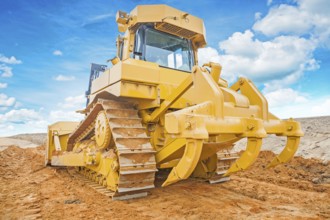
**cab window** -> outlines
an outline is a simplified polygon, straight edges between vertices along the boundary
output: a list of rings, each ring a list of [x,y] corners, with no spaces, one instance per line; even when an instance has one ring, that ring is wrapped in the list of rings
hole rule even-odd
[[[169,34],[156,30],[149,26],[141,26],[138,30],[136,34],[135,41],[135,58],[140,59],[147,61],[156,63],[160,66],[186,71],[191,71],[193,64],[193,54],[190,40]]]

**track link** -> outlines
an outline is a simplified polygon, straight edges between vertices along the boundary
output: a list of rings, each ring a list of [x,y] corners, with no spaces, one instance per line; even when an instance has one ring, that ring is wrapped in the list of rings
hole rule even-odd
[[[238,153],[233,153],[228,150],[222,150],[217,152],[217,169],[214,176],[213,177],[209,179],[209,183],[213,184],[218,183],[226,182],[230,180],[230,177],[223,177],[223,176],[234,162],[239,158],[237,154]]]
[[[117,155],[119,166],[118,170],[119,176],[117,190],[107,194],[114,199],[128,199],[132,198],[143,197],[147,195],[146,190],[154,188],[155,172],[157,171],[155,157],[155,152],[150,143],[150,138],[146,134],[146,130],[143,126],[141,120],[138,115],[138,112],[131,103],[114,100],[103,100],[99,99],[84,120],[70,136],[68,143],[72,145],[78,141],[85,140],[93,136],[94,131],[90,128],[95,124],[96,115],[101,111],[105,111],[111,131],[115,147],[114,151]],[[88,166],[81,169],[82,173],[90,179],[106,187],[105,181],[102,181],[105,177],[98,173],[88,168]]]
[[[69,174],[73,177],[77,179],[77,180],[86,184],[86,185],[94,190],[99,193],[103,195],[111,198],[114,200],[125,200],[143,197],[147,196],[148,193],[146,192],[140,192],[128,194],[116,195],[115,192],[110,190],[105,186],[99,184],[94,181],[87,178],[81,173],[75,171],[77,170],[72,169],[68,169]]]

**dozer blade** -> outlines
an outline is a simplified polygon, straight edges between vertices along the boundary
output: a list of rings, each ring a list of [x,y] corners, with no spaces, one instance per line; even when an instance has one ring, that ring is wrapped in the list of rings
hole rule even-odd
[[[287,137],[287,143],[285,147],[280,154],[275,157],[270,164],[268,164],[267,168],[275,167],[276,166],[282,163],[285,163],[292,159],[294,155],[298,148],[299,142],[300,144],[300,137]]]
[[[262,138],[249,137],[247,140],[247,146],[246,150],[239,159],[236,160],[234,164],[232,164],[232,165],[223,176],[228,176],[233,173],[243,170],[245,170],[254,163],[259,154],[261,148],[262,142]]]
[[[191,175],[197,165],[201,155],[203,144],[203,140],[197,139],[187,139],[187,141],[184,153],[178,164],[174,167],[173,168],[165,182],[161,185],[164,187],[179,181],[179,180],[186,179]]]

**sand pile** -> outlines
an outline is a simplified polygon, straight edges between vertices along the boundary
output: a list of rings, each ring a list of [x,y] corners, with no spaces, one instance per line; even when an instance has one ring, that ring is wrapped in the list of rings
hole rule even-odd
[[[34,143],[34,144],[43,145],[46,143],[47,134],[45,133],[35,133],[31,134],[21,134],[8,137],[10,138],[22,140],[28,141]]]
[[[302,129],[305,135],[301,139],[301,140],[296,156],[301,156],[305,158],[317,158],[326,161],[330,161],[330,115],[325,117],[318,117],[312,118],[296,119],[301,122]],[[274,135],[270,135],[263,140],[262,150],[266,150],[271,151],[277,154],[281,152],[284,147],[286,143],[286,137],[278,137]],[[234,149],[237,151],[245,150],[246,146],[246,140],[242,140],[237,142]]]
[[[36,147],[40,145],[44,145],[46,141],[46,134],[44,133],[37,133],[35,134],[21,134],[9,137],[0,137],[0,151],[4,150],[5,149],[10,146],[17,146],[23,148],[32,148]]]
[[[34,148],[38,146],[38,144],[33,143],[29,141],[22,140],[11,138],[4,138],[0,137],[0,151],[4,150],[10,146],[16,146],[22,148]]]

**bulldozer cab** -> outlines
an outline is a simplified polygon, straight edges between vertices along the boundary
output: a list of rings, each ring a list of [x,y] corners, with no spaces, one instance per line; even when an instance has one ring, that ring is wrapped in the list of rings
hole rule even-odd
[[[161,67],[169,68],[178,70],[191,72],[192,68],[194,64],[194,55],[191,40],[181,37],[169,34],[155,29],[152,24],[145,24],[140,26],[137,30],[135,34],[135,42],[134,47],[133,58],[150,62],[157,63]]]
[[[118,25],[119,32],[125,32],[124,36],[117,37],[117,55],[119,59],[123,61],[129,58],[139,60],[155,63],[161,67],[188,72],[191,72],[193,66],[197,64],[197,49],[206,46],[205,30],[203,20],[187,13],[165,5],[146,5],[144,6],[138,6],[132,10],[129,14],[121,11],[117,12],[116,20]]]

